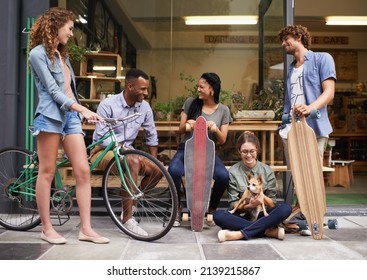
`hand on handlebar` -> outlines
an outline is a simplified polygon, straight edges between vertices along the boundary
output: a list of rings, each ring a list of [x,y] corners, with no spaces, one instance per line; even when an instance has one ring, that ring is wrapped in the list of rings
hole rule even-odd
[[[98,116],[100,117],[96,120],[97,119],[88,120],[88,122],[95,123],[99,122],[102,123],[114,124],[121,123],[126,121],[129,122],[134,120],[144,114],[142,113],[133,113],[135,114],[124,116],[126,117],[116,118],[105,118]]]
[[[81,113],[85,119],[89,122],[94,121],[100,121],[104,119],[96,113],[88,109],[85,110],[84,109]]]

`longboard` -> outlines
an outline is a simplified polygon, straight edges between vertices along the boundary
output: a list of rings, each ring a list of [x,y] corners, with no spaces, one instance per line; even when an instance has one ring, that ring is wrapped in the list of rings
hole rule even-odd
[[[208,208],[214,169],[215,145],[213,141],[208,137],[207,124],[205,119],[201,116],[197,118],[194,128],[193,136],[185,142],[185,178],[187,207],[190,212],[191,220],[191,229],[194,231],[202,231],[204,222],[205,213]]]
[[[326,201],[324,183],[322,169],[316,136],[313,130],[307,123],[305,117],[299,117],[292,115],[292,125],[288,135],[288,146],[290,165],[296,194],[301,211],[306,219],[311,231],[313,239],[319,240],[323,238],[323,222],[326,211]]]

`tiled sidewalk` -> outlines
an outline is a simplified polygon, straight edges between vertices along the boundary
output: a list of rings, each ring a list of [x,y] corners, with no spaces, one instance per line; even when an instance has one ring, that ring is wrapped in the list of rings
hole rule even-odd
[[[77,241],[79,217],[75,216],[57,230],[67,238],[68,242],[64,245],[51,245],[40,240],[40,227],[26,232],[20,232],[10,231],[0,228],[0,260],[53,260],[57,259],[66,260],[194,260],[290,260],[362,260],[367,259],[367,216],[344,216],[334,217],[326,216],[325,221],[330,218],[337,218],[339,227],[337,230],[325,229],[325,234],[323,240],[314,240],[310,237],[297,234],[286,234],[284,241],[268,238],[262,238],[245,241],[235,241],[219,243],[217,237],[218,227],[204,227],[203,231],[199,233],[191,231],[188,223],[178,228],[172,228],[166,236],[154,242],[144,242],[133,240],[118,230],[108,216],[93,217],[94,227],[102,234],[112,241],[106,245],[98,245],[86,242]]]

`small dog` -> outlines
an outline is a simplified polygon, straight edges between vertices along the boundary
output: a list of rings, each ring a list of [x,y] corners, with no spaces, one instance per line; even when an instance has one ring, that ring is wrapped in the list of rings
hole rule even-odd
[[[251,198],[255,198],[260,195],[259,194],[263,193],[263,189],[262,178],[260,174],[256,179],[253,175],[249,174],[248,173],[249,184],[246,188],[246,189],[241,198],[230,212],[231,214],[235,213],[238,207],[243,204],[249,204]],[[255,221],[257,218],[261,210],[263,211],[265,216],[268,216],[268,214],[265,207],[264,202],[262,204],[252,209],[247,210],[247,213],[251,214],[250,215],[251,221]]]

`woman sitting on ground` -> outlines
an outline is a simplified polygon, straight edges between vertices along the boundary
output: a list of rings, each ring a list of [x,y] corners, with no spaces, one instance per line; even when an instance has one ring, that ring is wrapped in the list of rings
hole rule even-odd
[[[276,238],[280,240],[284,240],[284,228],[277,226],[281,223],[291,214],[291,206],[287,203],[276,203],[276,180],[275,175],[271,168],[257,159],[260,152],[260,144],[258,139],[253,132],[245,131],[239,137],[236,144],[236,148],[240,155],[241,161],[233,165],[229,170],[229,183],[228,192],[230,201],[230,208],[231,210],[242,196],[248,184],[248,173],[256,177],[261,175],[263,184],[263,194],[254,199],[250,200],[249,204],[241,204],[235,213],[231,214],[228,210],[219,210],[214,213],[214,222],[223,229],[218,232],[218,238],[220,242],[232,240],[247,240],[254,237],[260,237],[264,236]],[[256,221],[250,221],[248,215],[239,215],[249,209],[254,208],[264,202],[269,216],[264,216],[263,212],[260,213]]]

